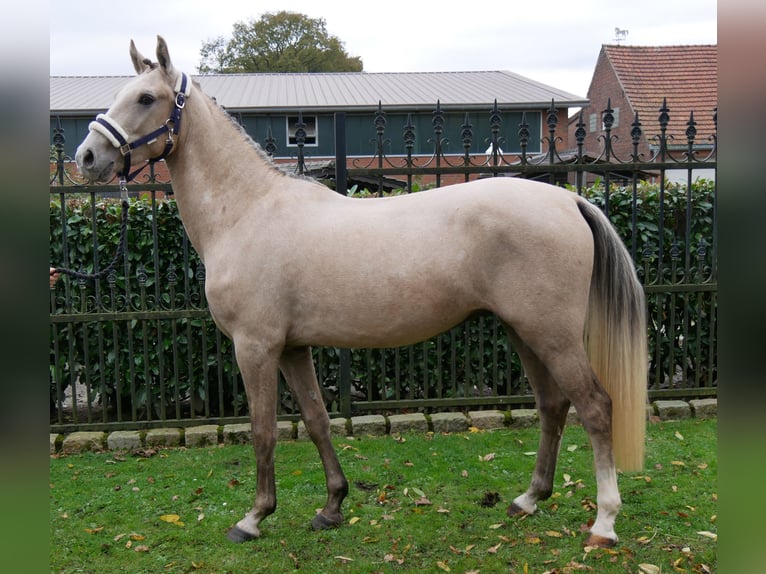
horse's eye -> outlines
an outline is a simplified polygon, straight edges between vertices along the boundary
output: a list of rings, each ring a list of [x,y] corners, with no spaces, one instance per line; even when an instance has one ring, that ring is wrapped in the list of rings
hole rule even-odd
[[[144,94],[142,95],[141,95],[138,101],[141,105],[147,106],[151,105],[155,101],[154,97],[149,94]]]

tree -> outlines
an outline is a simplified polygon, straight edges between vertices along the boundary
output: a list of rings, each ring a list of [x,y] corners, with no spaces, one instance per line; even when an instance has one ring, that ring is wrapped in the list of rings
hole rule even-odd
[[[325,20],[321,18],[314,19],[299,13],[282,11],[274,13],[264,13],[259,20],[251,19],[247,22],[234,23],[232,38],[227,41],[221,36],[203,43],[200,53],[202,59],[197,71],[202,74],[218,73],[291,72],[313,73],[324,72],[359,72],[363,70],[362,58],[349,56],[338,38],[327,33]]]

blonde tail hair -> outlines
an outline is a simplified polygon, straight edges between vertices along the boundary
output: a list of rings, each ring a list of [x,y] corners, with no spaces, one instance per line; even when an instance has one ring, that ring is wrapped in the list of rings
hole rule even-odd
[[[647,373],[648,367],[646,313],[644,290],[636,274],[632,259],[610,222],[600,210],[582,198],[578,198],[578,207],[592,230],[594,241],[594,258],[586,333],[586,347],[593,370],[612,401],[612,439],[616,467],[624,471],[641,471],[644,466],[645,436],[647,412]]]

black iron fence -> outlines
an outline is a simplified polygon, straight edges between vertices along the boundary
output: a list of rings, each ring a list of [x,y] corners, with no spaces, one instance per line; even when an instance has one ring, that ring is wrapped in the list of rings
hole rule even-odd
[[[575,126],[573,148],[560,151],[556,113],[552,104],[543,154],[527,155],[524,119],[519,127],[520,152],[504,155],[498,134],[503,112],[490,107],[486,155],[470,155],[474,130],[467,116],[462,132],[465,154],[447,154],[437,105],[431,134],[416,134],[410,123],[390,129],[381,108],[373,119],[370,157],[347,159],[345,152],[345,114],[335,116],[336,158],[318,171],[338,192],[362,196],[414,192],[419,188],[483,177],[528,177],[568,186],[604,208],[628,245],[646,289],[649,309],[650,373],[647,382],[651,398],[716,396],[717,392],[717,236],[716,133],[697,134],[693,116],[687,121],[687,141],[681,145],[667,137],[668,108],[661,109],[654,132],[644,134],[637,117],[632,130],[633,152],[623,159],[614,154],[609,109],[605,110],[599,151],[586,150],[583,120]],[[217,330],[207,310],[204,293],[205,269],[183,232],[169,182],[152,169],[130,187],[128,247],[115,271],[96,282],[63,278],[51,290],[50,403],[52,431],[134,428],[248,421],[247,406],[231,343]],[[395,349],[314,349],[315,362],[328,410],[342,416],[374,411],[497,408],[535,403],[520,363],[495,316],[478,316],[439,336],[419,344]],[[59,128],[53,135],[51,183],[51,262],[56,265],[97,272],[111,260],[119,227],[118,186],[95,186],[79,180],[63,150],[64,134]],[[294,419],[300,415],[283,383],[279,395],[279,418]],[[407,154],[389,157],[385,151],[391,130],[402,136]],[[298,136],[295,161],[297,171],[307,171],[311,163]],[[412,155],[413,143],[420,136],[433,143],[432,155]],[[638,145],[651,139],[651,152],[645,158]],[[273,142],[264,141],[264,148],[274,154]],[[386,249],[384,244],[359,249]],[[700,169],[711,178],[699,180]]]

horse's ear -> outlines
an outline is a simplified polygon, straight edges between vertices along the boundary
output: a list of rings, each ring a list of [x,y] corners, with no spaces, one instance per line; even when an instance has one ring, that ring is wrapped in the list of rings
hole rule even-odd
[[[158,35],[157,38],[157,51],[156,49],[157,60],[160,66],[169,76],[174,77],[174,68],[170,58],[167,45],[163,37]]]
[[[147,67],[147,60],[137,49],[133,40],[131,40],[130,45],[130,54],[132,62],[137,74],[141,74]]]

